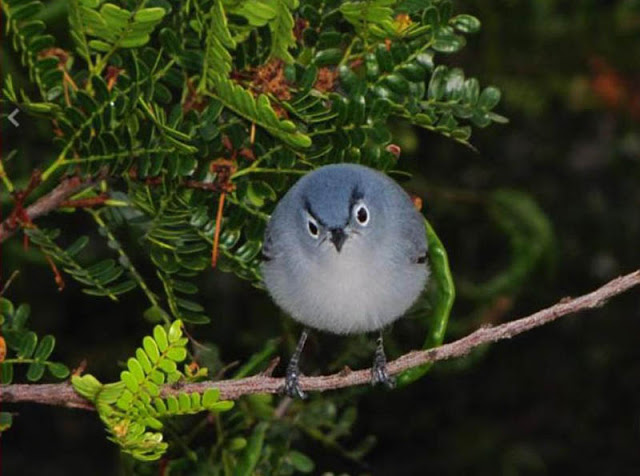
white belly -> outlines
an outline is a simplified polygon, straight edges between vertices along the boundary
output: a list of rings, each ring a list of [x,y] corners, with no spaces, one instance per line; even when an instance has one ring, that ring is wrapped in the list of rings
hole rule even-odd
[[[388,256],[375,255],[355,256],[353,249],[346,246],[342,253],[334,253],[319,263],[307,263],[287,272],[278,272],[283,268],[265,265],[263,271],[271,293],[275,301],[296,320],[311,327],[339,334],[371,332],[380,329],[402,316],[415,301],[425,286],[428,273],[426,265],[411,264],[408,260],[400,262]]]

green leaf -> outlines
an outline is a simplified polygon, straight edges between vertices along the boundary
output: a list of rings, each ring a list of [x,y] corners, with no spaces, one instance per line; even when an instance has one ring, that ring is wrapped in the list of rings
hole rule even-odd
[[[154,340],[154,339],[149,336],[145,336],[143,339],[143,347],[149,358],[154,365],[159,359],[160,355],[159,351],[158,346]]]
[[[0,312],[2,316],[6,319],[14,314],[14,307],[12,303],[12,302],[5,298],[1,297],[0,298]]]
[[[93,402],[95,402],[98,394],[102,389],[103,386],[93,375],[87,374],[82,376],[76,375],[72,376],[71,383],[74,388],[76,392]]]
[[[163,327],[159,325],[154,327],[153,332],[154,339],[160,352],[165,352],[168,346],[167,334]]]
[[[176,363],[171,360],[163,359],[158,362],[159,369],[160,367],[165,373],[170,374],[175,373],[177,369]]]
[[[145,373],[140,362],[136,359],[132,357],[128,359],[127,363],[127,367],[135,379],[140,383],[145,379]]]
[[[139,385],[137,380],[131,372],[127,371],[122,371],[120,375],[121,380],[132,393],[138,392]]]
[[[223,412],[228,411],[234,407],[235,403],[234,401],[226,400],[215,403],[208,407],[209,410],[213,412]]]
[[[341,59],[343,54],[342,50],[335,48],[329,48],[317,52],[312,61],[315,66],[320,67],[326,67],[326,66],[338,64]]]
[[[60,379],[64,379],[68,377],[70,373],[69,368],[65,365],[61,363],[53,362],[47,363],[47,368],[50,374],[54,377]]]
[[[436,36],[436,38],[433,44],[433,49],[438,52],[445,53],[453,53],[458,51],[464,47],[466,43],[465,38],[459,35],[454,34],[449,32],[439,32]]]
[[[479,97],[477,105],[480,108],[487,111],[492,109],[499,103],[501,96],[500,90],[497,87],[489,86],[483,90]]]
[[[446,86],[447,70],[447,66],[439,65],[434,71],[430,79],[428,87],[428,98],[431,99],[437,100],[441,99],[444,95]]]
[[[55,344],[55,338],[51,335],[45,335],[42,339],[36,349],[33,357],[37,360],[43,361],[47,359],[53,351]]]
[[[43,376],[45,369],[45,364],[40,362],[34,362],[29,365],[26,376],[28,380],[34,382],[39,380]]]
[[[222,74],[226,75],[232,70],[232,57],[228,50],[235,48],[236,44],[231,35],[227,24],[227,20],[222,1],[217,1],[212,4],[210,15],[211,21],[207,33],[204,55],[202,79],[199,90],[203,90],[205,85],[205,80],[211,82],[216,80],[212,76],[216,74]]]
[[[39,1],[34,1],[26,3],[24,1],[22,5],[13,8],[11,11],[11,19],[15,21],[23,20],[34,16],[39,13],[42,8],[43,8],[43,4]]]
[[[82,236],[66,249],[67,254],[72,257],[76,256],[76,255],[86,247],[89,242],[89,238],[86,236]]]
[[[237,451],[241,450],[245,448],[247,444],[247,440],[241,437],[237,437],[232,439],[231,440],[228,445],[228,449],[231,451]]]
[[[267,422],[261,422],[257,424],[248,440],[247,446],[239,457],[239,461],[235,471],[235,476],[250,476],[256,467],[262,452],[266,432],[269,426]]]
[[[187,355],[187,352],[185,348],[179,347],[175,348],[174,346],[174,348],[170,348],[167,352],[167,356],[171,359],[177,362],[180,362],[186,359]]]
[[[12,382],[13,376],[13,363],[2,362],[0,365],[0,383],[4,384],[8,384]]]
[[[165,10],[162,8],[155,7],[151,8],[144,8],[137,11],[134,16],[134,22],[154,23],[158,22],[163,18],[165,14]]]
[[[18,358],[30,358],[32,355],[36,347],[38,339],[36,334],[30,330],[29,332],[25,333],[21,340],[20,344],[20,348],[18,351]]]
[[[291,11],[298,7],[298,0],[275,0],[271,3],[275,10],[276,14],[269,22],[269,27],[271,31],[271,45],[270,56],[281,59],[286,63],[292,63],[294,60],[289,51],[289,49],[295,46],[296,41],[293,33],[294,21]]]
[[[463,33],[475,33],[479,31],[481,27],[481,23],[476,17],[466,14],[461,14],[454,17],[450,20],[450,23],[454,28]]]
[[[88,42],[88,47],[100,52],[111,53],[120,48],[135,48],[145,45],[150,40],[150,35],[166,13],[164,9],[158,7],[142,8],[134,12],[122,8],[111,3],[103,3],[98,12],[96,8],[100,5],[93,2],[89,5],[81,1],[81,6],[72,5],[71,11],[72,15],[72,35],[80,48],[82,55],[86,57],[86,51],[84,51],[84,35],[92,36],[96,38]]]
[[[298,471],[302,473],[311,473],[315,469],[315,465],[313,461],[307,456],[295,450],[291,450],[287,457],[293,467]]]
[[[13,316],[12,328],[16,330],[20,330],[24,328],[30,314],[30,305],[25,303],[19,305]],[[11,313],[7,314],[8,315],[13,314],[13,309],[14,308],[10,307]]]
[[[455,288],[448,261],[446,249],[427,220],[425,221],[428,249],[428,261],[431,274],[431,278],[426,293],[420,299],[417,305],[417,309],[429,330],[423,346],[423,350],[441,345],[444,339],[449,317],[455,298]],[[428,363],[408,370],[399,375],[397,381],[399,386],[407,385],[415,381],[428,372],[432,365]]]
[[[150,322],[155,323],[161,322],[169,317],[167,313],[159,306],[151,306],[144,311],[143,317]]]
[[[202,398],[202,405],[204,408],[208,408],[214,404],[218,402],[220,394],[219,389],[215,388],[209,388],[203,393]]]
[[[254,206],[259,208],[263,206],[266,201],[272,201],[276,199],[277,195],[273,188],[263,181],[255,180],[250,182],[247,191],[247,198]]]
[[[219,74],[211,74],[210,79],[215,92],[216,99],[237,114],[267,130],[271,134],[294,147],[305,148],[311,145],[310,137],[295,130],[291,130],[290,121],[280,120],[273,109],[267,96],[262,94],[256,100],[250,92]]]
[[[4,432],[10,428],[13,422],[12,418],[12,414],[9,412],[0,412],[0,433]]]
[[[169,329],[168,335],[168,339],[170,343],[174,343],[179,340],[182,336],[182,322],[179,320],[175,320],[171,325]]]

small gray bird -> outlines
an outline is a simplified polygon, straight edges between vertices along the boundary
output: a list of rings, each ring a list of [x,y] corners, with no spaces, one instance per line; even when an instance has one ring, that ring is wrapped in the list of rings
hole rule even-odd
[[[403,315],[419,296],[428,279],[426,233],[423,219],[406,192],[394,181],[378,171],[357,164],[336,164],[322,167],[301,178],[278,203],[267,226],[264,241],[262,271],[265,285],[275,302],[294,319],[302,323],[305,327],[286,371],[286,382],[283,390],[288,396],[305,398],[299,386],[299,359],[310,327],[338,334],[362,333],[380,330],[372,371],[372,384],[383,383],[392,388],[394,380],[388,375],[382,337],[382,329]]]

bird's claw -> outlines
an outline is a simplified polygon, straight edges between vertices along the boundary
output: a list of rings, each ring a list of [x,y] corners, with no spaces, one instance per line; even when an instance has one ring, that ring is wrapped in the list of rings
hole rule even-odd
[[[372,370],[371,385],[375,385],[380,383],[385,385],[387,388],[392,389],[396,386],[396,381],[394,377],[389,375],[386,367],[386,363],[380,365],[376,365],[375,362]]]
[[[375,356],[371,372],[371,385],[375,385],[380,383],[385,385],[387,388],[391,389],[395,387],[396,381],[394,377],[388,374],[386,357],[380,339],[378,347],[376,350]]]
[[[284,394],[292,398],[306,399],[307,396],[305,392],[302,391],[299,384],[299,373],[297,369],[288,369],[285,378],[285,382],[284,386],[280,388],[279,393]]]

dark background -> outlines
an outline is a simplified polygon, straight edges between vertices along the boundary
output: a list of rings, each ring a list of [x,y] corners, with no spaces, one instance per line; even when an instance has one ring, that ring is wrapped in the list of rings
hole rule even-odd
[[[498,111],[511,119],[509,125],[474,131],[473,141],[478,153],[424,131],[396,130],[403,153],[400,165],[416,175],[405,187],[425,199],[425,212],[447,248],[455,280],[483,282],[508,262],[508,240],[489,223],[485,209],[459,196],[481,197],[500,186],[519,189],[534,197],[553,225],[555,235],[552,256],[537,268],[517,294],[506,296],[509,306],[491,322],[505,321],[551,305],[564,296],[583,294],[613,277],[640,268],[640,1],[475,0],[457,3],[456,9],[478,15],[484,26],[461,53],[448,60],[485,84],[496,84],[504,93]],[[346,448],[372,434],[378,443],[359,465],[304,437],[297,446],[315,459],[317,470],[341,473],[518,475],[569,474],[626,475],[640,472],[640,295],[634,290],[598,310],[571,317],[494,346],[461,361],[439,365],[420,382],[395,392],[376,390],[359,393],[358,421],[345,443]],[[30,301],[33,327],[40,333],[53,333],[58,339],[57,358],[73,366],[87,357],[90,371],[105,380],[117,377],[114,359],[124,359],[149,327],[139,316],[145,308],[134,293],[117,304],[84,296],[73,282],[59,295],[50,273],[36,254],[24,253],[18,238],[3,244],[2,276],[21,268],[9,296],[17,302]],[[119,453],[106,439],[102,424],[92,413],[31,405],[19,405],[12,430],[1,437],[3,475],[117,474]],[[247,358],[268,338],[281,336],[289,325],[265,294],[233,276],[211,271],[206,277],[204,301],[214,323],[209,329],[199,328],[200,337],[217,342],[224,362]],[[7,148],[21,147],[24,171],[51,154],[48,126],[23,117],[19,133],[3,124],[3,138]],[[462,295],[454,308],[448,340],[468,332],[478,324],[478,304]],[[309,361],[328,362],[327,351],[359,344],[357,340],[315,336],[307,349]],[[52,2],[47,13],[62,32],[65,28],[64,2]],[[401,321],[391,351],[396,356],[419,343],[405,342]],[[3,70],[21,77],[7,43],[2,43]],[[82,229],[90,224],[75,215],[62,223]],[[10,203],[3,193],[3,212]]]

